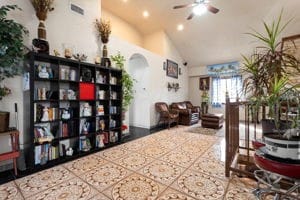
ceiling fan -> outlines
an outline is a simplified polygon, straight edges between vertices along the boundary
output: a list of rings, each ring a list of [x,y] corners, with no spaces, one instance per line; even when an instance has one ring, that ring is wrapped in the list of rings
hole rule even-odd
[[[174,6],[173,9],[186,8],[193,7],[193,12],[188,16],[187,20],[193,19],[192,18],[196,15],[200,15],[204,13],[207,10],[215,14],[219,12],[219,9],[214,7],[210,5],[208,0],[195,0],[194,3],[187,4],[183,5]]]

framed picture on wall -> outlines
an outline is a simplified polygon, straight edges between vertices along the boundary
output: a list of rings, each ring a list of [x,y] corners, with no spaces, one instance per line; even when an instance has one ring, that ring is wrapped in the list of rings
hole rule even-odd
[[[199,88],[201,91],[205,91],[209,90],[210,78],[208,77],[200,77],[199,82]]]
[[[170,60],[167,60],[166,75],[170,77],[176,78],[177,80],[178,76],[178,64]]]
[[[290,55],[293,55],[299,62],[300,58],[300,34],[291,36],[283,38],[282,39],[282,48],[284,52]],[[289,81],[295,85],[300,83],[299,76],[289,76]],[[288,70],[289,70],[288,72],[292,74],[298,74],[298,72],[294,69],[289,68]]]

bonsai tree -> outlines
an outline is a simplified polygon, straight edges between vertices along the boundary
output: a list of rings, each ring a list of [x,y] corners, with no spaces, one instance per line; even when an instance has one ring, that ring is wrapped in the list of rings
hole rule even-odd
[[[131,103],[134,97],[133,85],[135,80],[134,80],[124,68],[124,63],[126,60],[120,53],[119,51],[118,54],[114,56],[111,56],[111,60],[116,63],[116,64],[122,71],[122,79],[121,79],[123,95],[122,107],[123,111],[126,111]]]
[[[0,7],[0,99],[7,95],[11,93],[10,89],[2,85],[2,83],[5,78],[11,78],[18,75],[22,72],[21,61],[23,60],[24,52],[23,38],[24,34],[27,34],[27,30],[20,24],[11,19],[7,19],[7,13],[12,10],[21,9],[14,5],[7,5]]]

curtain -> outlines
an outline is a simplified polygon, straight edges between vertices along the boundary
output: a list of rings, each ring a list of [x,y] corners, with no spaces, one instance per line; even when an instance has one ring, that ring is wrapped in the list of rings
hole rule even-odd
[[[230,99],[235,99],[239,97],[240,97],[242,88],[242,76],[238,75],[232,75],[234,76],[214,77],[212,79],[212,89],[211,93],[212,101],[212,107],[216,108],[221,107],[222,103],[225,103],[226,99],[225,95],[227,91]]]

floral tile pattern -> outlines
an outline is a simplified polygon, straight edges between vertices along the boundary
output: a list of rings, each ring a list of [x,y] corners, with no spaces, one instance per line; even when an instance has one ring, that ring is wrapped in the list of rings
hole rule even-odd
[[[94,189],[88,184],[84,182],[78,178],[75,178],[55,186],[47,190],[29,198],[29,200],[45,200],[43,199],[52,200],[60,199],[67,200],[72,200],[76,199],[81,200],[89,199],[97,194],[97,191]]]
[[[152,200],[156,199],[161,200],[240,200],[254,200],[255,198],[252,192],[256,186],[256,182],[250,179],[240,178],[233,176],[229,179],[224,176],[224,159],[225,141],[223,137],[219,137],[187,132],[188,127],[179,126],[168,130],[164,130],[96,153],[16,180],[0,186],[0,200],[21,200],[25,199],[38,200],[42,199],[81,200],[139,200],[143,199]],[[264,196],[263,200],[270,200],[274,197],[272,195]]]
[[[153,161],[153,158],[151,158],[142,154],[136,153],[132,153],[125,157],[115,161],[115,163],[116,163],[126,168],[134,171],[139,169],[146,165],[152,161]]]
[[[181,193],[178,191],[174,190],[170,188],[169,188],[157,199],[160,200],[195,200],[195,199],[183,193]]]
[[[204,174],[191,171],[186,171],[183,175],[179,177],[175,183],[173,183],[171,187],[173,187],[178,190],[197,199],[207,199],[211,200],[222,199],[225,193],[225,190],[227,186],[227,182],[212,177]]]
[[[141,171],[142,174],[152,179],[167,185],[171,184],[176,178],[180,176],[180,175],[183,171],[183,168],[180,167],[173,164],[161,161],[156,161],[152,163],[143,168]]]
[[[204,157],[200,157],[191,167],[190,169],[193,170],[212,176],[225,179],[225,163],[224,163],[220,161]]]
[[[112,185],[129,175],[130,172],[124,168],[120,166],[110,163],[105,165],[101,166],[95,170],[86,173],[83,177],[84,180],[91,185],[92,185],[100,191],[102,191]]]
[[[1,185],[0,186],[0,199],[9,200],[22,200],[24,199],[21,194],[18,190],[17,186],[12,182],[8,183],[5,184]]]
[[[65,164],[63,166],[68,169],[72,172],[77,175],[79,175],[91,170],[95,169],[104,164],[108,162],[103,159],[97,156],[93,155],[89,156],[87,156],[76,160]]]
[[[169,153],[161,158],[160,159],[167,162],[178,165],[178,166],[185,167],[189,167],[197,158],[196,154],[191,154],[184,151],[178,150],[177,150]]]
[[[122,157],[128,154],[128,151],[127,150],[122,148],[114,147],[115,148],[108,149],[95,154],[96,155],[100,156],[105,159],[112,161]]]
[[[19,179],[16,180],[16,182],[21,191],[25,198],[26,197],[27,197],[47,189],[51,187],[59,184],[65,181],[74,177],[76,177],[66,169],[60,166],[59,167],[55,167],[47,170],[41,171],[35,174]]]
[[[151,200],[157,199],[157,198],[162,191],[167,187],[153,180],[137,174],[133,174],[119,182],[111,188],[109,190],[105,191],[105,195],[107,193],[110,195],[111,199],[117,200],[140,200],[144,199]]]

